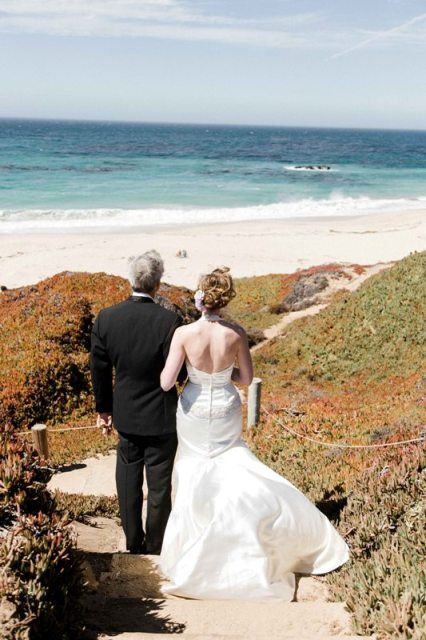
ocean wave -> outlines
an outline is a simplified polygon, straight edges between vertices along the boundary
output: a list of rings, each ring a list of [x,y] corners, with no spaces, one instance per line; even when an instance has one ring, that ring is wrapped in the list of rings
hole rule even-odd
[[[72,172],[85,174],[86,173],[107,173],[132,169],[134,165],[128,164],[122,164],[94,166],[78,166],[66,165],[62,166],[32,165],[0,164],[0,171],[9,172],[49,172],[53,173],[64,172]]]
[[[426,197],[391,199],[375,199],[367,197],[350,198],[336,195],[328,199],[304,199],[297,201],[276,203],[264,205],[229,208],[186,208],[180,207],[170,208],[120,209],[40,209],[0,210],[0,233],[48,231],[67,231],[79,229],[98,229],[107,230],[166,225],[191,224],[207,224],[211,223],[298,218],[364,215],[371,213],[426,209]]]

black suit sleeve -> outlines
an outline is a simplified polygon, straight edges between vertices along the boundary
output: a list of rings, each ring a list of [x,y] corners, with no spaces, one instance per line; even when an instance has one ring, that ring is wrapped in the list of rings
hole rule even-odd
[[[113,405],[112,364],[100,333],[100,314],[96,317],[91,336],[91,373],[96,405],[96,411],[99,413],[112,413]]]
[[[179,315],[177,317],[169,332],[169,333],[164,343],[163,352],[164,356],[164,360],[166,361],[170,348],[171,343],[174,333],[178,327],[183,326],[183,321]],[[186,380],[188,375],[185,364],[183,365],[177,379],[177,382],[182,383]]]

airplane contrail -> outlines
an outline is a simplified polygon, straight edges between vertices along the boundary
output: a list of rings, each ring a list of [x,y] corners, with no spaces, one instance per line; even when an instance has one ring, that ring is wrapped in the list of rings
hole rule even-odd
[[[348,48],[336,53],[332,55],[328,58],[329,60],[338,58],[343,56],[354,51],[362,48],[369,44],[378,40],[384,39],[390,35],[397,33],[416,23],[420,22],[426,19],[426,13],[421,14],[421,15],[414,17],[406,22],[390,29],[380,32]]]

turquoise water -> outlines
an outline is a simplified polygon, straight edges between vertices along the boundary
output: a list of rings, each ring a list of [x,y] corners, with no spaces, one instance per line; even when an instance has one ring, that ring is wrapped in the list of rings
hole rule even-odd
[[[14,120],[0,120],[0,231],[128,226],[150,224],[352,214],[426,207],[426,132],[258,127],[205,126]]]

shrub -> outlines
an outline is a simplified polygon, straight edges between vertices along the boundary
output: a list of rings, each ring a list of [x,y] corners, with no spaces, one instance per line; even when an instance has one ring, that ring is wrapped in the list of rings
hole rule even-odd
[[[46,490],[45,484],[50,472],[26,443],[14,439],[9,427],[0,434],[0,526],[3,534],[0,539],[0,607],[4,613],[0,622],[2,637],[8,640],[51,640],[73,638],[76,632],[75,623],[82,580],[78,561],[74,553],[75,540],[68,516],[57,514],[54,501]]]
[[[37,455],[25,441],[9,440],[10,431],[6,430],[0,437],[0,527],[5,527],[14,522],[21,513],[34,514],[40,511],[50,511],[52,501],[49,493],[46,489],[45,483],[50,474],[49,470],[45,467],[40,466],[40,462]]]
[[[79,562],[74,554],[75,539],[66,516],[61,518],[54,514],[44,514],[40,512],[37,516],[22,516],[0,545],[0,596],[10,603],[12,615],[5,625],[5,638],[25,637],[32,640],[73,638],[75,633],[75,618],[81,586]],[[20,635],[15,635],[18,630]]]
[[[32,286],[3,292],[0,298],[0,359],[2,363],[0,374],[0,424],[7,422],[18,428],[30,426],[36,422],[55,423],[71,417],[76,419],[89,413],[93,415],[93,402],[89,369],[90,334],[94,316],[104,307],[121,301],[130,295],[130,285],[125,279],[100,273],[94,274],[64,272]],[[198,316],[190,290],[163,284],[159,293],[159,303],[178,312],[186,321]]]
[[[426,473],[424,452],[416,449],[406,453],[400,463],[390,468],[379,464],[365,472],[357,481],[348,498],[348,502],[341,515],[339,526],[342,532],[346,531],[352,557],[351,562],[329,578],[332,593],[338,597],[343,597],[352,613],[356,631],[363,634],[368,634],[378,631],[386,637],[420,640],[423,636],[426,619],[426,571],[423,554],[426,544]]]
[[[100,496],[64,493],[57,490],[54,494],[57,510],[65,513],[73,520],[86,523],[88,518],[94,516],[114,517],[119,518],[118,498],[115,496]]]

